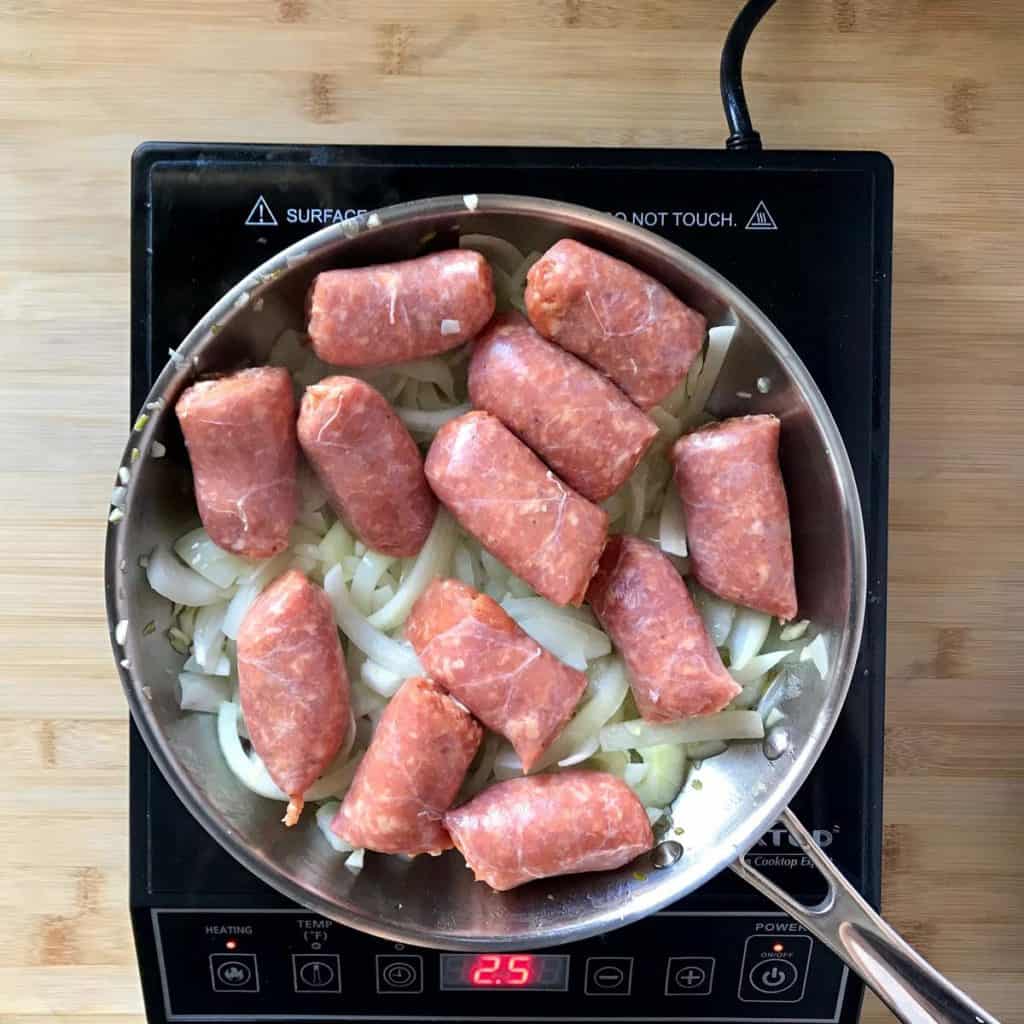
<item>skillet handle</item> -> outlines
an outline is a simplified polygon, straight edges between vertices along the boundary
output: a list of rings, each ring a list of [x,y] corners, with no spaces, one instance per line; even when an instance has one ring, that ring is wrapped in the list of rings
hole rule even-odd
[[[946,979],[897,934],[867,903],[839,871],[788,807],[780,819],[829,884],[829,891],[821,903],[811,908],[794,899],[741,858],[731,864],[732,870],[771,900],[826,944],[866,982],[901,1021],[911,1024],[998,1024],[997,1020]]]

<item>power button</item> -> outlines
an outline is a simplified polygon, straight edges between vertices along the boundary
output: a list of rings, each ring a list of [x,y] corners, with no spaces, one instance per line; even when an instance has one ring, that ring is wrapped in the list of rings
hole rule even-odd
[[[757,935],[748,937],[745,944],[738,996],[741,1001],[762,1003],[771,1002],[797,1003],[803,998],[813,942],[810,936],[787,933],[782,935]]]

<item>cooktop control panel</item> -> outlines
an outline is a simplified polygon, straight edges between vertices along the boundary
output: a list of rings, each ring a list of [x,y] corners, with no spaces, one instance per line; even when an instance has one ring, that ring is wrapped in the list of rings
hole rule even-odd
[[[436,952],[358,935],[309,912],[288,910],[230,911],[155,909],[151,911],[167,1021],[325,1020],[550,1021],[656,1021],[660,1020],[833,1022],[839,1019],[848,973],[840,961],[785,915],[769,913],[668,911],[597,940],[547,950],[494,953]]]

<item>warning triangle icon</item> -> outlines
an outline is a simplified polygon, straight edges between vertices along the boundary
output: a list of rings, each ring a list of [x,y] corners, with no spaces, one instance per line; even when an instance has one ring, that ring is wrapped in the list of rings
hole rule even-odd
[[[757,230],[768,231],[777,230],[777,224],[766,206],[763,200],[759,201],[746,225],[746,230]]]
[[[263,196],[260,195],[250,212],[244,223],[247,226],[258,226],[262,227],[273,226],[277,226],[278,222],[275,216]]]

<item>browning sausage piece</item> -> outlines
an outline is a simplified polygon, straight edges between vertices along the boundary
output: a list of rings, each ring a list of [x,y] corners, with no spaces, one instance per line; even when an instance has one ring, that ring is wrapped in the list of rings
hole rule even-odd
[[[295,404],[291,380],[286,369],[268,367],[244,370],[222,378],[196,383],[184,392],[174,407],[184,435],[192,468],[197,505],[202,522],[214,543],[228,551],[254,559],[266,559],[286,549],[297,512]]]
[[[533,450],[568,484],[591,501],[600,502],[617,490],[629,476],[657,434],[658,426],[597,371],[539,335],[524,317],[516,314],[497,318],[475,345],[469,371],[469,393],[474,406],[492,413]]]
[[[386,707],[357,773],[331,827],[338,835],[355,846],[385,853],[438,854],[453,846],[441,820],[454,799],[482,739],[483,730],[467,712],[430,680],[414,677],[407,680]]]
[[[778,459],[780,420],[771,414],[736,418],[709,425],[679,439],[672,450],[676,483],[685,512],[691,565],[697,581],[720,597],[788,620],[795,617],[798,609],[788,504]]]
[[[298,424],[298,441],[327,493],[332,507],[367,547],[384,554],[399,557],[415,555],[424,544],[436,515],[436,501],[425,478],[422,457],[410,434],[384,397],[366,382],[350,377],[334,376],[308,387],[302,399]]]
[[[591,607],[626,661],[632,691],[640,714],[649,721],[664,722],[721,711],[741,690],[726,670],[683,581],[667,557],[650,544],[633,536],[616,536],[609,541],[587,595]]]
[[[243,715],[254,749],[264,762],[272,779],[290,799],[285,824],[294,825],[302,811],[303,795],[336,756],[350,726],[350,690],[333,611],[326,594],[298,571],[290,570],[273,582],[255,601],[244,618],[237,636],[237,657],[240,694]]]
[[[492,554],[549,600],[561,605],[579,605],[597,565],[607,532],[607,514],[571,489],[545,467],[529,449],[489,413],[471,412],[447,423],[437,433],[426,458],[426,474],[433,491],[460,522]]]
[[[478,879],[503,892],[535,879],[619,868],[653,847],[653,836],[645,809],[630,788],[611,773],[573,770],[509,780],[495,785],[445,816],[445,824],[453,841]]]
[[[525,301],[529,318],[540,333],[605,373],[643,410],[655,406],[679,384],[702,345],[706,330],[706,318],[680,301],[664,285],[626,263],[570,239],[563,239],[550,248],[528,273]]]
[[[459,581],[451,579],[431,583],[412,609],[404,630],[427,673],[467,707],[486,726],[510,740],[527,772],[553,741],[571,717],[587,684],[585,675],[561,662],[524,632],[496,602]]]
[[[471,250],[449,250],[406,261],[360,268],[327,271],[317,275],[310,293],[308,332],[316,355],[330,364],[349,366],[375,366],[435,355],[459,346],[476,335],[493,315],[495,304],[492,272],[484,256]]]

